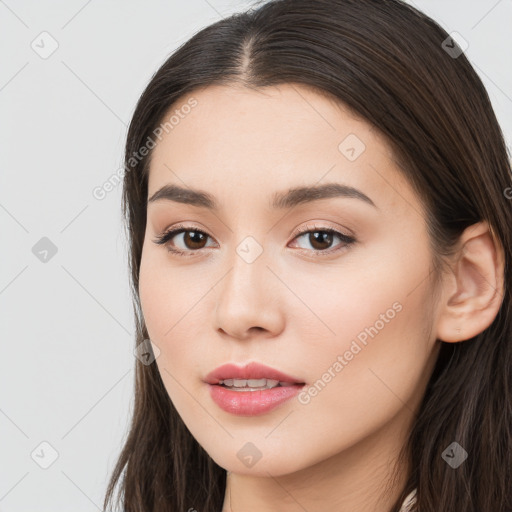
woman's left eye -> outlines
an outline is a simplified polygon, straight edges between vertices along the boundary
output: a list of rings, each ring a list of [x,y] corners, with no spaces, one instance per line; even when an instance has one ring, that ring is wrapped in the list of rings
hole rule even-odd
[[[198,250],[207,247],[203,244],[210,236],[206,233],[193,227],[179,226],[175,228],[165,232],[154,240],[154,243],[161,245],[166,245],[169,251],[182,256],[189,256]],[[307,236],[307,241],[313,248],[313,252],[315,256],[335,252],[350,245],[356,241],[354,237],[341,233],[331,228],[319,227],[314,226],[300,232],[296,233],[293,240]],[[175,238],[179,239],[184,247],[178,248],[169,243]],[[334,238],[340,239],[342,243],[337,248],[331,249]],[[177,235],[185,235],[179,237]]]
[[[314,227],[304,231],[302,231],[295,236],[294,240],[305,237],[308,244],[313,247],[315,255],[330,254],[350,245],[356,241],[354,237],[342,233],[330,228]],[[342,243],[338,244],[338,247],[332,248],[332,243],[335,238],[338,238]],[[326,247],[327,244],[330,247]]]

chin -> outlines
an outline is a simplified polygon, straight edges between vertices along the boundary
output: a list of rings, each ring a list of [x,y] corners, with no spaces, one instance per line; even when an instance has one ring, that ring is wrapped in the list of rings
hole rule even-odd
[[[277,477],[293,473],[299,471],[308,465],[306,460],[302,466],[299,462],[296,457],[291,457],[283,454],[271,457],[266,457],[263,455],[258,459],[249,460],[249,455],[244,454],[243,448],[235,453],[217,453],[207,452],[210,456],[219,466],[232,473],[257,477],[263,477],[267,478],[270,476]],[[251,450],[246,448],[247,453]],[[257,457],[256,451],[253,456]],[[240,453],[240,458],[237,454]]]

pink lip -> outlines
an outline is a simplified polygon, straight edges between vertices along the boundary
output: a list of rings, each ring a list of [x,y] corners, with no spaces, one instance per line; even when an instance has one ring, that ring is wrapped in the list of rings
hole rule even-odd
[[[231,364],[222,365],[208,374],[204,381],[209,385],[210,395],[215,403],[225,411],[238,416],[253,416],[268,412],[297,395],[305,384],[297,378],[290,376],[270,367],[254,362],[242,367]],[[265,378],[293,384],[285,387],[280,386],[270,389],[251,391],[234,391],[219,385],[219,381],[231,378],[242,379],[258,379]]]
[[[205,381],[210,384],[218,384],[220,380],[231,379],[229,378],[244,379],[259,379],[264,378],[276,380],[283,382],[298,384],[300,383],[304,384],[304,382],[297,378],[288,375],[268,366],[256,362],[252,362],[242,367],[234,364],[225,364],[215,369],[206,376]]]

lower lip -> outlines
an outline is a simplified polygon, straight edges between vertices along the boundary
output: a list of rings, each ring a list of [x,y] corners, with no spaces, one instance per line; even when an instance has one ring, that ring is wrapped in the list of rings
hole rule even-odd
[[[208,384],[210,389],[210,394],[213,400],[220,408],[229,413],[240,416],[254,416],[266,413],[272,410],[280,405],[296,396],[304,386],[304,384],[299,384],[291,386],[280,386],[270,389],[251,391],[234,391],[219,385]]]

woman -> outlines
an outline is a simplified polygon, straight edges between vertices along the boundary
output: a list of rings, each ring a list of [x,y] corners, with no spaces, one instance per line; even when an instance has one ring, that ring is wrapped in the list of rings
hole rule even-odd
[[[150,82],[137,104],[127,136],[123,204],[126,217],[137,328],[137,351],[146,355],[137,364],[134,412],[129,434],[108,487],[104,508],[113,501],[114,487],[121,482],[123,511],[243,512],[279,510],[490,512],[512,510],[511,262],[511,169],[503,138],[485,89],[456,42],[430,18],[398,0],[274,0],[204,28],[169,57]]]

